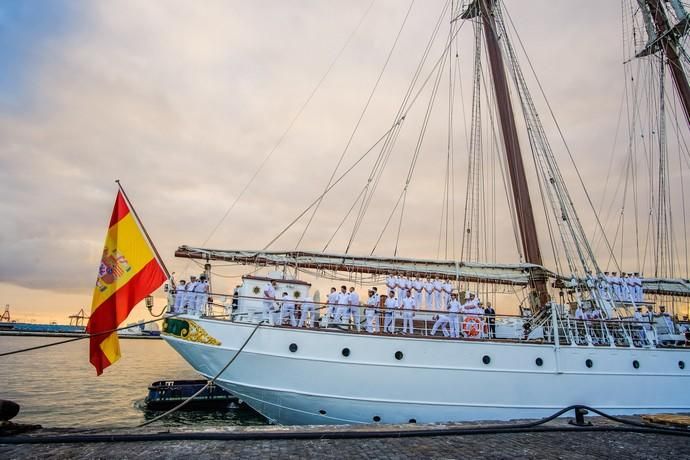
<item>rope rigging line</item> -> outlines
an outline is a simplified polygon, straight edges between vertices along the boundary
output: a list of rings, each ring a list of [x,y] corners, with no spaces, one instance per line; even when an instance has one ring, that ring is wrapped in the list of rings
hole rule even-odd
[[[455,87],[456,79],[454,73],[454,65],[457,60],[458,54],[456,50],[454,59],[452,35],[455,24],[451,19],[449,34],[450,49],[448,55],[448,73],[449,77],[448,86],[448,114],[446,168],[444,194],[444,204],[445,218],[445,233],[444,258],[448,261],[448,249],[450,234],[452,230],[452,247],[453,259],[455,259],[455,252],[454,241],[455,237],[454,214],[454,190],[452,190],[452,185],[454,181],[454,167],[453,163],[454,149],[454,109]],[[451,18],[452,20],[455,4],[451,3]],[[452,226],[449,231],[449,224],[451,224],[451,211],[453,216]],[[444,217],[444,212],[442,212],[442,221]]]
[[[400,128],[391,135],[382,148],[381,156],[382,162],[378,172],[374,171],[370,174],[369,181],[373,180],[373,185],[368,192],[365,203],[358,214],[346,248],[345,253],[348,254],[357,234],[360,229],[375,193],[377,189],[397,140],[400,130]],[[427,41],[426,47],[411,79],[403,99],[396,114],[395,119],[404,117],[405,110],[431,50],[439,31],[449,3],[447,0],[437,20],[430,37]]]
[[[320,199],[337,185],[362,161],[367,157],[369,153],[390,134],[402,120],[400,120],[390,128],[361,156],[321,194],[299,214],[270,241],[261,249],[265,251],[309,211]]]
[[[403,189],[400,194],[388,218],[373,247],[369,255],[372,256],[377,248],[393,216],[403,197],[405,190]]]
[[[406,108],[402,113],[401,117],[395,121],[393,125],[356,161],[330,186],[312,203],[304,210],[268,243],[262,250],[266,250],[314,206],[320,197],[328,193],[372,151],[378,144],[385,140],[394,129],[403,122],[408,113],[414,105],[434,73],[436,68],[443,62],[445,55],[448,49],[447,45],[442,56],[435,63],[426,79],[424,80],[416,94],[410,99]],[[456,36],[461,28],[459,27],[456,32]]]
[[[592,248],[587,239],[584,230],[578,217],[564,181],[556,164],[551,150],[546,140],[542,125],[537,118],[536,123],[540,140],[544,143],[541,147],[545,149],[543,153],[553,179],[556,179],[556,183],[559,199],[563,210],[567,212],[567,225],[585,270],[589,270],[588,261],[596,272],[600,272]],[[541,94],[544,100],[582,188],[599,227],[603,228],[595,207],[566,140],[562,130],[533,66],[528,54],[507,10],[506,14],[517,38],[518,42],[531,70]],[[504,40],[503,44],[509,54],[513,56],[512,62],[517,65],[512,66],[519,79],[524,81],[518,66],[509,40]],[[503,22],[501,10],[499,10],[499,23],[506,34],[508,34]],[[610,244],[604,235],[609,252],[612,252]],[[588,260],[586,261],[580,249],[584,249]],[[532,105],[528,100],[528,105]],[[530,134],[535,134],[530,130]]]
[[[201,246],[205,246],[235,207],[267,163],[280,146],[315,95],[332,70],[339,59],[358,31],[377,0],[372,0],[360,18],[357,24],[335,56],[332,60],[324,73],[318,81],[305,101],[300,107],[295,115],[291,120],[274,145],[264,158],[243,188],[205,239]]]
[[[682,214],[684,251],[685,259],[685,277],[690,279],[690,269],[689,262],[687,221],[686,214],[685,186],[684,181],[685,174],[683,174],[683,157],[680,148],[678,157],[679,161],[679,165],[681,190],[681,198]],[[676,116],[676,143],[680,146],[680,128],[678,123],[678,119]]]
[[[565,181],[561,174],[536,110],[534,103],[521,70],[511,43],[508,38],[502,18],[499,12],[497,24],[501,34],[505,36],[503,43],[505,53],[509,58],[508,62],[510,67],[512,77],[517,90],[527,128],[532,156],[540,183],[540,190],[543,206],[548,206],[546,214],[551,211],[553,220],[558,223],[559,235],[571,273],[580,276],[593,271],[599,272],[597,264],[584,234],[584,230],[580,228],[574,206],[569,197]],[[580,265],[575,264],[578,258]]]
[[[414,96],[410,98],[428,55],[448,6],[449,2],[447,2],[438,20],[435,28],[425,50],[421,61],[416,70],[405,97],[398,113],[401,114],[399,121],[403,121],[421,94],[439,65],[444,64],[445,56],[449,49],[453,36],[446,46],[442,55],[432,67],[431,71]],[[358,217],[346,251],[349,251],[351,245],[354,240],[354,236],[361,226],[364,217],[373,197],[373,192],[377,187],[382,175],[385,165],[388,161],[394,144],[400,131],[397,131],[392,134],[391,141],[381,149],[386,152],[385,153],[378,173],[371,175],[369,181],[374,177],[374,185],[368,193],[366,204],[362,207],[362,211]],[[380,235],[371,253],[373,254],[380,241],[382,235]],[[388,225],[392,216],[391,214],[384,228],[384,232]],[[435,82],[434,88],[438,89],[438,84]],[[394,209],[400,204],[399,200]],[[460,28],[458,28],[455,33],[457,34]]]
[[[327,184],[325,188],[327,189],[333,180],[354,138],[363,119],[380,83],[396,47],[414,4],[415,0],[411,0],[410,4],[404,17],[401,25],[397,33],[393,43],[388,53],[384,63],[379,73],[374,85],[362,110],[351,134],[334,168]],[[321,204],[322,200],[321,198],[314,208],[295,246],[295,250],[299,247],[311,224]]]
[[[636,153],[639,149],[636,142],[637,138],[634,134],[638,121],[643,120],[640,111],[640,84],[645,78],[641,72],[644,67],[638,66],[636,76],[628,72],[629,64],[624,67],[625,83],[625,90],[624,94],[626,101],[626,109],[629,129],[629,139],[627,149],[627,161],[629,161],[632,168],[631,172],[632,176],[635,234],[635,238],[637,259],[637,266],[642,269],[644,264],[640,261],[640,256],[639,217],[638,213],[639,203],[638,193],[637,166]],[[604,217],[605,222],[609,220],[617,201],[617,198],[624,176],[619,176],[615,191],[611,196],[610,203]],[[647,160],[647,146],[643,141],[642,148],[645,153],[643,156]],[[600,239],[596,239],[594,243],[595,251],[599,246]],[[631,106],[630,101],[633,101],[633,106],[631,111]],[[602,204],[605,202],[602,197]]]
[[[474,227],[476,223],[475,214],[478,210],[478,205],[475,201],[477,184],[476,183],[478,157],[482,154],[481,130],[482,132],[481,117],[482,63],[481,65],[482,24],[479,20],[473,21],[474,43],[473,89],[468,158],[466,190],[463,223],[463,231],[461,243],[461,260],[476,261],[479,257],[478,252],[475,259],[472,252],[474,236],[473,232],[478,233]]]
[[[430,119],[432,111],[440,85],[445,65],[445,56],[449,51],[452,44],[452,37],[450,37],[442,56],[442,65],[438,67],[435,80],[433,85],[420,131],[408,171],[403,190],[403,197],[394,251],[394,257],[397,257],[398,253],[399,241],[403,223],[407,192],[413,176],[421,151],[423,143]]]
[[[359,206],[363,205],[364,201],[362,198],[369,186],[369,182],[368,181],[356,197],[348,211],[343,217],[338,225],[327,242],[323,247],[322,252],[326,252],[330,244],[333,240],[338,232],[342,227],[347,219],[354,209],[357,204],[361,199],[362,203]]]

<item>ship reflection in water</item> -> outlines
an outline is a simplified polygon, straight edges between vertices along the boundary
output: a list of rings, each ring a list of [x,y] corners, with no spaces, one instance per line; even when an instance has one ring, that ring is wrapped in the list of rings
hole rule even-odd
[[[156,416],[162,412],[145,410],[144,402],[150,383],[163,379],[195,379],[199,378],[179,356],[160,340],[121,341],[122,358],[97,378],[88,360],[88,339],[43,349],[0,358],[0,373],[3,377],[1,397],[21,404],[21,411],[14,421],[20,423],[40,424],[46,427],[77,428],[108,427],[133,427]],[[266,424],[263,418],[250,411],[229,409],[215,412],[181,412],[158,422],[154,426],[217,426]],[[41,345],[61,340],[41,337],[18,337],[0,336],[0,353]]]

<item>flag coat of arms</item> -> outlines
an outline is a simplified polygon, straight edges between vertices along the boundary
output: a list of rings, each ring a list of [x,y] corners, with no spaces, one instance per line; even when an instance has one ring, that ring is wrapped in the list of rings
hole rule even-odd
[[[116,199],[106,238],[93,295],[91,314],[86,330],[90,335],[90,361],[96,369],[98,375],[102,374],[103,370],[121,357],[118,336],[114,330],[120,326],[138,303],[163,284],[167,278],[167,272],[158,259],[143,231],[122,191],[119,189]]]

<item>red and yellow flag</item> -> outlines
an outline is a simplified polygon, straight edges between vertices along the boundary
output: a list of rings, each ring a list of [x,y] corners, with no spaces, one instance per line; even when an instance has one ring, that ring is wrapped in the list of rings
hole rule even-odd
[[[166,279],[166,272],[155,256],[150,245],[141,230],[121,190],[117,196],[106,238],[93,297],[91,314],[86,330],[90,335],[90,361],[96,369],[98,376],[107,367],[117,361],[121,357],[117,332],[106,334],[101,333],[117,329],[127,317],[135,305],[160,286]]]

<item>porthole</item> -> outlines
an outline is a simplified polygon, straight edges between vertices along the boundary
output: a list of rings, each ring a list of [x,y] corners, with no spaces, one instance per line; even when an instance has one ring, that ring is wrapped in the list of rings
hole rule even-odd
[[[681,369],[684,369],[685,368],[685,364],[684,361],[679,361],[678,363],[678,367]]]
[[[326,415],[326,411],[322,409],[318,411],[320,412],[319,413],[322,415]]]
[[[379,416],[374,416],[373,419],[374,422],[379,422],[381,421],[381,417]]]
[[[416,424],[417,423],[416,419],[412,418],[410,419],[409,419],[408,423],[412,424]]]
[[[400,351],[396,351],[394,356],[397,360],[401,360],[403,357],[404,356],[402,352]]]
[[[632,363],[633,367],[636,369],[638,369],[640,366],[640,364],[638,360],[634,360]]]
[[[298,347],[295,343],[291,343],[289,346],[289,347],[290,352],[294,352],[293,353],[297,351]]]
[[[350,354],[350,349],[348,348],[343,348],[342,350],[342,354],[344,357],[348,357]]]
[[[491,358],[487,355],[484,355],[482,358],[482,362],[486,365],[487,365],[491,362]]]
[[[593,361],[591,359],[587,359],[585,363],[586,365],[586,367],[591,368],[593,367]]]
[[[543,359],[539,357],[535,360],[536,365],[541,367],[543,364]]]

